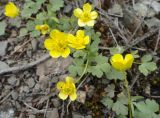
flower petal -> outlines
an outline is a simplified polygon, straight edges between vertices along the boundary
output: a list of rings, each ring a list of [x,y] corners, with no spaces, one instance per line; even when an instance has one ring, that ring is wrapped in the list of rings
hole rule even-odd
[[[13,2],[9,2],[5,7],[5,13],[4,14],[9,17],[14,18],[19,15],[19,8],[17,8],[17,7]]]
[[[86,23],[88,27],[89,26],[94,26],[95,22],[94,20],[91,20]]]
[[[88,3],[87,3],[83,5],[83,11],[86,12],[91,12],[92,8],[92,6]]]
[[[65,83],[61,81],[56,84],[57,89],[61,90],[62,88],[65,84]]]
[[[132,68],[131,67],[134,60],[134,58],[132,54],[127,54],[125,57],[124,62],[125,60],[126,69]]]
[[[68,34],[67,39],[68,42],[71,43],[75,42],[76,40],[75,41],[75,36],[71,35],[73,34]]]
[[[83,38],[85,34],[84,31],[85,30],[78,30],[76,33],[76,37],[79,38]]]
[[[70,95],[69,96],[72,102],[73,101],[77,99],[77,95],[76,92]]]
[[[57,58],[61,55],[60,52],[56,51],[57,50],[52,50],[51,52],[50,50],[50,54],[53,58]]]
[[[53,50],[55,44],[54,43],[52,39],[50,38],[49,38],[44,41],[44,45],[47,50]]]
[[[89,36],[85,36],[84,40],[86,45],[89,44],[90,41]]]
[[[125,65],[123,63],[119,62],[112,62],[111,60],[111,63],[114,69],[122,71],[123,70],[125,70]]]
[[[118,62],[116,61],[122,62],[123,60],[123,56],[120,54],[114,54],[111,58],[111,62]]]
[[[58,30],[52,30],[50,33],[50,37],[52,38],[56,38],[55,39],[59,36],[57,35],[61,32]]]
[[[74,15],[78,18],[81,17],[81,16],[83,12],[80,8],[76,8],[74,11]]]
[[[81,27],[85,26],[87,24],[84,22],[80,19],[78,19],[78,25]]]
[[[91,14],[91,19],[93,19],[93,20],[97,18],[98,17],[98,13],[96,11],[92,11]]]
[[[67,76],[65,79],[67,83],[74,83],[74,79],[71,77]]]
[[[70,49],[68,47],[62,52],[61,56],[62,54],[62,57],[66,58],[66,56],[67,58],[70,53]]]
[[[67,99],[68,95],[63,93],[64,92],[60,92],[59,95],[60,99],[64,100]]]

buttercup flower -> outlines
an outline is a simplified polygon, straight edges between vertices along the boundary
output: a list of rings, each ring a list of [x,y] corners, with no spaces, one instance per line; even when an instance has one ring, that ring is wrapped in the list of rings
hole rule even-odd
[[[74,10],[74,14],[78,19],[78,25],[81,27],[86,26],[84,25],[90,26],[94,26],[95,22],[96,17],[97,19],[98,13],[95,11],[90,11],[92,10],[92,6],[88,3],[87,3],[83,5],[83,10],[79,8],[77,8]]]
[[[71,35],[73,34],[68,34],[68,41],[69,45],[68,43],[69,46],[78,50],[80,49],[84,49],[85,48],[88,43],[89,45],[89,36],[85,36],[85,34],[84,30],[79,30],[76,32],[76,36]]]
[[[48,33],[50,29],[48,25],[49,24],[46,24],[42,25],[36,25],[35,29],[41,31],[42,34],[44,35]]]
[[[57,58],[61,56],[65,58],[70,54],[70,50],[68,46],[67,38],[67,34],[59,31],[60,30],[53,30],[50,32],[50,36],[49,38],[45,40],[44,45],[47,50],[49,50],[51,56],[55,58]]]
[[[116,54],[112,56],[110,62],[111,60],[111,63],[113,67],[114,68],[118,70],[123,71],[131,68],[132,64],[134,60],[134,58],[132,54],[127,54],[124,59],[123,56],[120,54]]]
[[[61,91],[60,92],[59,95],[60,99],[64,100],[67,99],[68,95],[72,101],[76,100],[77,97],[75,84],[73,78],[71,77],[66,77],[65,80],[66,82],[61,81],[57,83],[57,89]]]
[[[5,13],[4,14],[9,17],[14,18],[19,15],[19,10],[13,2],[9,2],[5,7]]]

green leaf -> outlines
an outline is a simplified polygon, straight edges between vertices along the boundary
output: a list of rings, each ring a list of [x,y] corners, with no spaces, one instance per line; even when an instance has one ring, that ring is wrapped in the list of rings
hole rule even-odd
[[[78,50],[74,53],[73,52],[73,56],[76,58],[83,57],[87,54],[82,50]]]
[[[94,57],[89,59],[90,61],[91,62],[95,64],[90,66],[89,66],[87,70],[89,72],[93,74],[91,75],[97,76],[99,78],[103,76],[103,73],[106,73],[110,71],[110,64],[107,62],[108,60],[109,59],[101,55],[96,55],[98,56],[92,56]]]
[[[138,67],[139,71],[145,75],[146,76],[157,69],[156,63],[152,62],[145,62],[143,63]]]
[[[38,14],[37,13],[36,18],[39,20],[45,21],[47,19],[47,15],[46,12],[42,12]]]
[[[103,89],[105,90],[106,93],[107,91],[107,96],[109,96],[111,98],[115,97],[114,96],[115,89],[115,85],[113,84],[109,85],[108,84],[107,88]]]
[[[133,104],[137,107],[137,109],[140,111],[146,113],[153,113],[158,111],[159,109],[159,105],[153,100],[149,100],[148,98],[145,102],[141,102]]]
[[[31,37],[36,37],[40,36],[40,32],[36,30],[35,30],[31,32],[30,33]]]
[[[119,114],[123,115],[127,115],[128,113],[128,107],[124,105],[124,104],[119,101],[118,101],[115,103],[114,104],[112,108],[112,110],[116,112],[117,115],[121,115]]]
[[[111,67],[110,71],[107,73],[106,74],[107,78],[111,80],[114,80],[112,79],[117,80],[124,80],[126,77],[126,72],[125,71],[121,71],[115,70],[115,69]]]
[[[26,28],[21,28],[20,31],[19,37],[21,37],[27,35],[28,31]]]
[[[128,118],[124,115],[119,115],[115,118]]]
[[[4,35],[5,33],[5,29],[7,25],[5,21],[1,21],[3,22],[0,22],[0,28],[1,26],[0,31],[0,35]]]
[[[113,100],[112,99],[108,97],[104,97],[101,101],[101,103],[109,109],[111,109],[113,106]]]
[[[152,60],[152,55],[148,54],[149,55],[144,55],[141,59],[142,62],[148,62]]]
[[[115,47],[109,48],[110,52],[111,55],[118,54],[120,54],[124,52],[124,48],[122,46],[119,46]]]
[[[54,12],[60,10],[60,8],[64,6],[64,1],[62,0],[50,0],[50,2],[52,5],[51,10]]]
[[[26,27],[27,25],[27,30],[30,31],[35,30],[35,22],[30,20],[28,21]]]
[[[151,100],[147,99],[144,103],[144,101],[136,103],[133,104],[136,106],[137,110],[136,110],[134,115],[136,116],[134,117],[143,118],[151,118],[156,117],[156,116],[155,112],[159,111],[159,107],[158,103],[157,103],[153,100]]]

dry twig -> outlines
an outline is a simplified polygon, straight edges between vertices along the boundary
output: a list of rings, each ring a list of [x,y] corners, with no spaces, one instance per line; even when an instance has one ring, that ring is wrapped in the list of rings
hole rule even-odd
[[[20,66],[15,67],[7,68],[3,70],[0,70],[0,75],[9,73],[13,72],[17,72],[20,71],[25,70],[32,67],[37,65],[48,59],[49,59],[50,55],[48,54],[47,54],[43,56],[39,59],[28,64],[27,64]]]

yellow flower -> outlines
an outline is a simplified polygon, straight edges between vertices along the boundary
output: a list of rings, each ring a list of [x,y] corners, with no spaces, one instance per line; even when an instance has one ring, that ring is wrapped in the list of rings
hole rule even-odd
[[[42,34],[44,35],[49,32],[50,28],[48,25],[49,24],[46,24],[42,25],[36,25],[35,29],[41,31]]]
[[[13,2],[9,2],[5,7],[5,15],[9,17],[14,18],[19,15],[19,10]]]
[[[68,46],[67,38],[67,34],[59,31],[60,30],[53,30],[50,32],[50,36],[49,38],[45,40],[44,45],[47,50],[49,50],[51,56],[55,58],[57,58],[61,56],[65,58],[70,54],[70,50]]]
[[[67,99],[68,95],[72,101],[76,100],[77,97],[75,84],[73,78],[71,77],[66,77],[65,80],[66,82],[61,81],[57,83],[57,89],[61,91],[60,92],[59,95],[60,99],[64,100]]]
[[[134,60],[134,58],[132,54],[127,54],[124,59],[123,56],[120,54],[116,54],[112,56],[110,62],[111,60],[111,63],[113,67],[114,68],[118,70],[123,71],[131,68],[132,64]]]
[[[92,6],[88,3],[87,3],[83,5],[83,10],[79,8],[77,8],[74,10],[74,14],[78,19],[78,25],[81,27],[86,26],[84,25],[90,26],[94,26],[95,22],[96,17],[97,19],[98,13],[95,11],[90,11],[92,10]]]
[[[73,34],[68,34],[68,41],[69,45],[68,43],[69,46],[78,50],[79,49],[84,49],[85,48],[88,43],[89,45],[89,36],[85,36],[85,34],[84,30],[79,30],[76,32],[76,36],[71,35]]]

